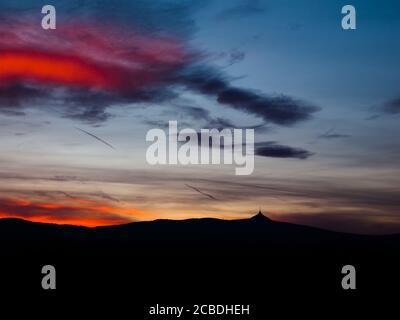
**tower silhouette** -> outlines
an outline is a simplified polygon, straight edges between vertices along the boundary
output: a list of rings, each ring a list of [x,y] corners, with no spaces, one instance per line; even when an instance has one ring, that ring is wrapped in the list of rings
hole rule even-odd
[[[259,212],[251,218],[250,218],[251,220],[260,221],[271,221],[267,216],[262,213],[261,208],[260,206],[259,208]]]

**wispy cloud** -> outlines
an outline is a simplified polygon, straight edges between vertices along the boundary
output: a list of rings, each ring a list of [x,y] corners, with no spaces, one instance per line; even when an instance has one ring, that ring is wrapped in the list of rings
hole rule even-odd
[[[334,128],[331,128],[324,133],[318,136],[318,138],[328,139],[332,139],[347,138],[351,137],[351,135],[338,133],[335,132]]]
[[[115,147],[103,139],[87,131],[76,127],[76,129],[86,134],[106,145],[114,150],[115,150]]]
[[[193,190],[210,199],[215,200],[219,200],[217,199],[213,196],[212,195],[201,190],[195,187],[188,184],[185,184],[185,186]]]
[[[251,16],[257,15],[265,12],[266,8],[261,4],[259,0],[241,0],[235,5],[230,7],[223,10],[216,15],[216,20],[227,20],[245,18]]]

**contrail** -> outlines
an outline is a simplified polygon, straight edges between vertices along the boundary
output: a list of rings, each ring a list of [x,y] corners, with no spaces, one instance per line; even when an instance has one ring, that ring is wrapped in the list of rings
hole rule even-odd
[[[78,130],[94,138],[99,141],[108,146],[114,150],[116,150],[112,145],[102,139],[91,133],[77,127],[74,127]]]
[[[214,200],[218,201],[218,199],[217,199],[213,196],[200,190],[197,188],[187,184],[184,185],[191,189],[213,200]]]

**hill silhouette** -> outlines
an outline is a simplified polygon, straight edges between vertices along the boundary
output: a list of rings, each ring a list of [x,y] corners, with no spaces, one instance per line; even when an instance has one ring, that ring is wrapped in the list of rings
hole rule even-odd
[[[379,236],[359,235],[334,232],[312,227],[274,221],[260,213],[248,219],[236,220],[222,220],[209,218],[180,220],[159,220],[96,228],[38,223],[17,219],[0,219],[1,262],[0,271],[2,288],[8,292],[15,290],[15,295],[20,300],[21,288],[31,297],[40,293],[41,267],[46,264],[56,265],[57,271],[58,295],[69,301],[79,295],[84,302],[88,296],[107,305],[112,301],[116,305],[124,305],[127,312],[132,313],[132,294],[135,294],[135,312],[141,314],[146,306],[168,300],[172,303],[235,303],[252,303],[259,306],[257,319],[266,318],[273,307],[281,314],[291,310],[286,304],[289,299],[299,305],[347,294],[341,287],[341,268],[349,263],[357,268],[358,294],[382,292],[398,288],[400,284],[398,273],[399,267],[400,235]],[[261,308],[267,296],[271,304],[268,308]]]
[[[234,220],[225,220],[210,218],[179,220],[157,220],[145,222],[135,222],[127,224],[92,228],[68,225],[61,225],[31,222],[20,219],[8,218],[0,219],[0,241],[7,244],[1,250],[0,255],[24,255],[29,254],[36,255],[51,253],[57,255],[101,254],[126,255],[133,249],[136,254],[145,253],[149,250],[158,251],[162,254],[171,254],[182,250],[188,253],[198,254],[205,250],[207,253],[224,251],[224,254],[240,251],[247,254],[256,251],[268,249],[270,253],[285,253],[290,252],[294,254],[318,251],[329,252],[336,252],[339,247],[342,252],[358,252],[366,250],[371,253],[376,251],[381,252],[386,251],[389,256],[393,249],[400,248],[400,235],[362,235],[334,232],[313,227],[274,221],[270,219],[261,212],[248,219]]]

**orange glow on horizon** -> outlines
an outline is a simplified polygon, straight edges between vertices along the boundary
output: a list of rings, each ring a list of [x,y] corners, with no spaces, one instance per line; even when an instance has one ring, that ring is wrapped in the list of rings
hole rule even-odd
[[[59,203],[37,202],[19,199],[14,200],[6,199],[0,200],[0,218],[18,218],[34,222],[62,224],[67,224],[81,226],[91,227],[122,224],[134,221],[138,216],[142,217],[150,217],[149,213],[136,208],[127,208],[113,207],[109,206],[105,203],[87,199],[75,199],[66,203]],[[69,211],[72,213],[68,216]]]
[[[120,220],[116,220],[86,219],[57,219],[57,217],[45,217],[47,216],[39,217],[26,217],[17,215],[13,215],[0,213],[0,218],[14,218],[21,219],[33,222],[53,224],[66,225],[80,226],[92,228],[95,227],[116,225],[129,223],[130,222],[122,219]]]
[[[186,212],[184,213],[154,210],[149,211],[132,207],[114,207],[105,202],[100,202],[95,200],[79,198],[58,203],[54,203],[37,201],[31,201],[23,199],[0,199],[0,218],[17,218],[29,221],[42,223],[61,224],[90,227],[107,226],[130,223],[136,221],[150,221],[158,219],[168,219],[179,220],[209,218],[217,218],[227,220],[233,220],[249,218],[252,214],[243,214],[239,215],[227,214],[218,214]],[[68,216],[69,210],[71,214]]]

